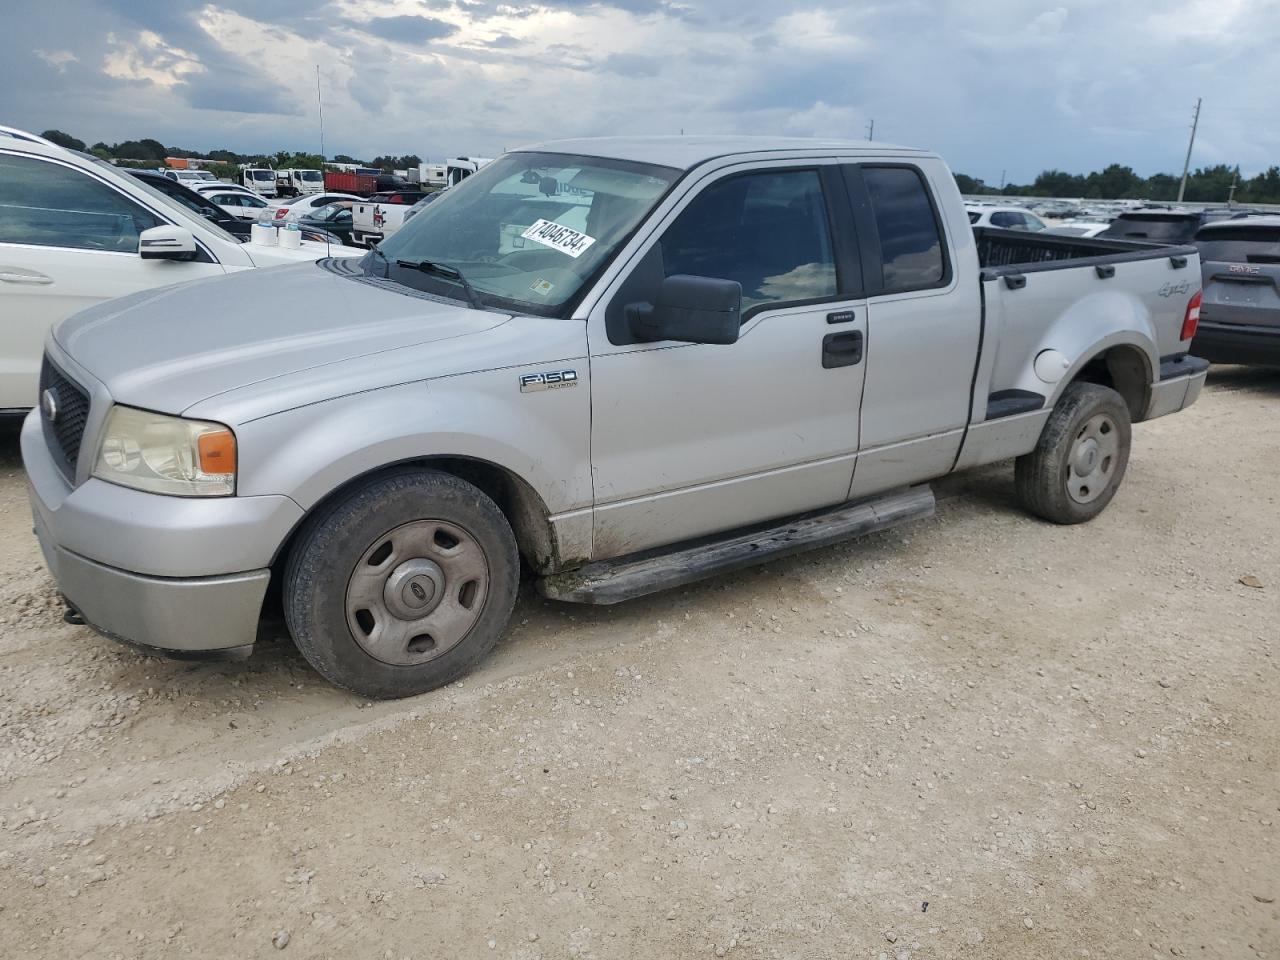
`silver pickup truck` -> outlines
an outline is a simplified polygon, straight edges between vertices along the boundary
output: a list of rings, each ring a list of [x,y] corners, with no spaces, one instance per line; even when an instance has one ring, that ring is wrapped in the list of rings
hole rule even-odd
[[[460,677],[494,646],[513,608],[523,563],[549,598],[607,604],[928,515],[935,505],[928,481],[979,464],[1016,458],[1016,488],[1028,511],[1059,524],[1090,520],[1110,502],[1127,468],[1132,424],[1183,409],[1198,397],[1208,364],[1187,355],[1199,308],[1200,273],[1196,250],[971,228],[951,173],[930,153],[861,142],[683,137],[552,142],[506,154],[439,199],[369,255],[187,284],[105,303],[60,322],[47,341],[40,408],[26,419],[21,440],[38,537],[74,619],[142,647],[184,656],[247,656],[264,614],[279,610],[306,659],[329,680],[370,697],[412,695]]]

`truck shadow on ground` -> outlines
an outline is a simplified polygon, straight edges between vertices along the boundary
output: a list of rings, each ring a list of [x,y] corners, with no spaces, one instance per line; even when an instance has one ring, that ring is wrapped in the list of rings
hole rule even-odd
[[[1217,392],[1243,392],[1263,396],[1280,397],[1280,367],[1254,367],[1223,365],[1213,365],[1210,370],[1206,385]]]

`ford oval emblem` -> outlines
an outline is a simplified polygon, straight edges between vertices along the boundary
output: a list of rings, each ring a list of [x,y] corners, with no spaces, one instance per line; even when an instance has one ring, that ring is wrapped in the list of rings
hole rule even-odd
[[[55,423],[60,412],[59,401],[58,395],[55,389],[51,388],[43,390],[40,401],[40,408],[45,419],[51,423]]]

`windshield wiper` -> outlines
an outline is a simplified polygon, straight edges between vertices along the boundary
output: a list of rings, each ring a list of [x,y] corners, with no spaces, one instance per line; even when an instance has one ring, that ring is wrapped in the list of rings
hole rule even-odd
[[[457,283],[463,287],[470,305],[473,309],[482,310],[483,306],[478,294],[462,273],[456,267],[424,259],[422,260],[396,260],[397,266],[439,276]]]

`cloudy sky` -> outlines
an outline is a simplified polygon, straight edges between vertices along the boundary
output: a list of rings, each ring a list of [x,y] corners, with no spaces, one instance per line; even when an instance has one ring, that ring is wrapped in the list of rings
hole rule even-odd
[[[825,0],[548,0],[534,4],[519,0],[220,0],[216,4],[181,0],[16,0],[6,9],[0,40],[0,122],[38,131],[54,126],[91,143],[148,137],[194,149],[318,149],[315,66],[321,66],[328,152],[363,156],[413,152],[431,160],[459,154],[493,155],[505,147],[561,136],[696,132],[864,137],[872,117],[878,140],[936,149],[957,169],[996,183],[1005,169],[1010,180],[1025,182],[1047,167],[1083,172],[1119,160],[1144,174],[1180,170],[1194,100],[1205,98],[1194,164],[1239,163],[1247,175],[1280,161],[1280,125],[1275,122],[1275,93],[1280,87],[1280,0],[1083,0],[1039,5],[1023,0],[910,0],[832,3]]]

